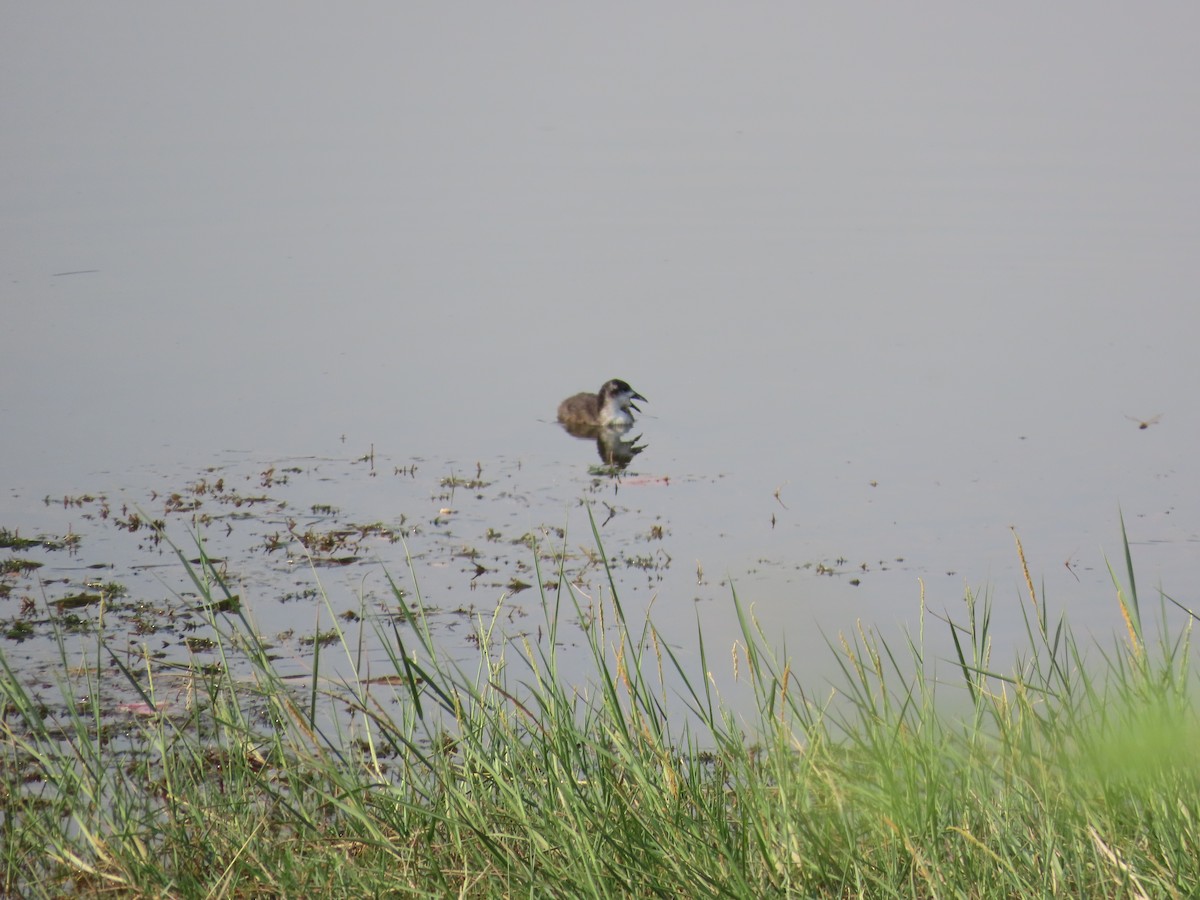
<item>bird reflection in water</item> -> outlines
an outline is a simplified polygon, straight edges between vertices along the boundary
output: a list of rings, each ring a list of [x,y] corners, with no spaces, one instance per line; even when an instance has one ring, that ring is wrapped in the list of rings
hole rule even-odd
[[[630,436],[629,430],[633,423],[632,411],[640,412],[634,401],[649,402],[626,382],[612,378],[595,394],[585,392],[568,397],[558,407],[557,418],[569,434],[581,439],[594,439],[601,460],[605,466],[618,471],[627,467],[634,458],[647,447],[639,443],[642,435]]]
[[[616,426],[588,426],[564,424],[565,431],[578,439],[595,439],[598,454],[603,464],[617,470],[624,470],[637,455],[643,452],[647,445],[640,443],[642,435],[630,436],[627,428]]]

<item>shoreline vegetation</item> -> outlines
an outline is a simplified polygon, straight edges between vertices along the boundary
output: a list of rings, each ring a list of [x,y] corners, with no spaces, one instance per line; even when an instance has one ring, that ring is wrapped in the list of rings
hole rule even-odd
[[[990,600],[968,593],[960,609],[942,616],[922,607],[922,633],[891,642],[866,629],[828,641],[837,690],[817,696],[799,682],[734,594],[742,630],[732,638],[736,677],[754,693],[754,710],[736,715],[723,705],[709,676],[709,659],[727,655],[729,638],[697,635],[701,671],[690,671],[648,622],[627,622],[610,573],[606,598],[582,599],[561,571],[557,593],[543,587],[540,640],[500,640],[495,617],[474,620],[476,657],[469,665],[445,660],[419,598],[388,581],[413,614],[376,623],[391,658],[387,675],[326,678],[327,654],[339,653],[354,672],[358,648],[334,615],[332,639],[314,643],[311,677],[284,676],[199,541],[199,563],[177,553],[204,599],[220,663],[175,681],[121,661],[98,630],[83,670],[88,690],[61,714],[46,707],[0,649],[0,866],[0,892],[19,896],[332,897],[966,896],[1185,897],[1200,883],[1200,730],[1189,626],[1168,628],[1166,612],[1179,604],[1160,591],[1153,637],[1146,634],[1127,539],[1123,573],[1112,576],[1126,630],[1108,645],[1082,645],[1026,578],[1025,644],[1012,671],[991,670]],[[593,673],[585,685],[559,678],[559,617],[583,620]],[[102,673],[115,664],[139,709],[118,721],[108,714]],[[925,619],[949,630],[956,653],[950,661],[926,658]],[[60,687],[80,665],[59,631]]]

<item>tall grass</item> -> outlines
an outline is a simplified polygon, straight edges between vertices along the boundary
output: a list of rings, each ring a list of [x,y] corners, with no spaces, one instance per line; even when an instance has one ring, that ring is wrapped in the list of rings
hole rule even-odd
[[[1200,881],[1200,770],[1188,627],[1146,642],[1126,541],[1126,587],[1113,576],[1128,632],[1086,654],[1063,619],[1053,620],[1028,580],[1025,647],[1013,671],[992,671],[989,601],[970,594],[954,616],[921,615],[948,629],[956,655],[947,664],[926,658],[924,633],[893,643],[866,629],[831,641],[831,669],[841,673],[836,693],[816,695],[799,683],[735,595],[742,628],[734,643],[738,677],[751,685],[756,708],[736,715],[722,703],[709,674],[713,650],[698,633],[700,671],[690,670],[649,621],[636,626],[625,618],[612,576],[603,599],[583,598],[560,569],[557,590],[543,590],[544,639],[501,639],[498,614],[474,622],[478,653],[470,666],[449,662],[428,622],[417,590],[415,608],[373,621],[390,653],[387,678],[362,670],[362,646],[343,631],[335,648],[354,677],[330,678],[320,655],[302,686],[281,674],[244,612],[205,557],[189,570],[211,610],[223,665],[167,686],[160,670],[119,665],[122,691],[134,686],[148,708],[167,710],[130,725],[106,714],[107,685],[97,675],[114,657],[97,637],[86,700],[52,715],[2,655],[0,882],[12,894],[57,896],[63,893],[172,896],[815,896],[836,897],[1189,896]],[[582,685],[560,674],[559,628],[582,621],[593,675]],[[60,639],[62,671],[75,665]]]

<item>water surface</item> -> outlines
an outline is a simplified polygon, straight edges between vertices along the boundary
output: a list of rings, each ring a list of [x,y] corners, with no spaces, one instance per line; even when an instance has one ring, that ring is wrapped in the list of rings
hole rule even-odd
[[[1191,44],[1200,16],[1192,7],[1102,11],[1088,5],[991,9],[728,8],[369,7],[354,11],[266,4],[203,9],[27,8],[5,16],[0,97],[8,138],[0,228],[5,353],[0,360],[0,524],[26,532],[79,532],[87,561],[143,566],[134,537],[81,508],[43,500],[85,494],[148,511],[203,477],[253,484],[266,469],[299,468],[271,497],[290,506],[234,529],[245,593],[269,622],[294,579],[260,544],[298,510],[326,504],[351,523],[419,524],[431,539],[417,565],[425,589],[448,609],[461,593],[490,607],[528,560],[506,543],[485,591],[453,557],[455,545],[487,546],[489,530],[590,544],[584,499],[592,503],[617,554],[654,556],[653,574],[631,567],[620,575],[630,610],[652,609],[672,640],[691,646],[698,616],[712,643],[733,641],[732,588],[818,680],[829,666],[822,638],[867,622],[893,634],[918,627],[921,590],[931,609],[958,609],[967,588],[993,594],[1001,644],[1022,634],[1017,602],[1025,590],[1011,530],[1022,538],[1038,590],[1103,636],[1120,624],[1105,558],[1119,559],[1122,510],[1143,589],[1159,585],[1187,602],[1197,581],[1200,422],[1194,402],[1200,208],[1200,63]],[[620,483],[594,481],[595,450],[551,424],[557,401],[615,375],[651,398],[639,426],[648,447]],[[352,605],[405,562],[383,541],[367,560],[324,579],[336,605]],[[443,480],[479,472],[489,486],[444,499]],[[19,617],[18,595],[0,613]]]

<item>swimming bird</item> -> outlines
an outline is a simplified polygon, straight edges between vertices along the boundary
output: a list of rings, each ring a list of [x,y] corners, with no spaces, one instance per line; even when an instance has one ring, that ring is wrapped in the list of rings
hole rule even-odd
[[[567,398],[560,403],[557,412],[558,421],[570,430],[577,429],[610,428],[628,428],[634,421],[631,411],[642,412],[633,401],[648,402],[645,397],[636,392],[628,383],[619,379],[611,379],[604,384],[596,394],[582,392]]]

